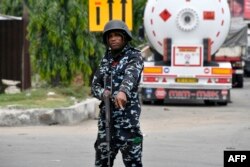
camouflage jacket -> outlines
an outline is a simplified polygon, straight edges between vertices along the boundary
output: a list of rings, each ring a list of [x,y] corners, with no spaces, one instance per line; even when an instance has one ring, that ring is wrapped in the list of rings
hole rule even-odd
[[[100,64],[93,78],[91,91],[92,91],[93,96],[101,100],[103,100],[103,93],[105,89],[104,87],[112,91],[112,98],[120,91],[126,92],[127,97],[127,103],[124,110],[118,108],[112,107],[112,116],[114,127],[119,128],[124,128],[139,127],[139,119],[141,108],[139,101],[138,92],[138,88],[140,80],[142,69],[143,71],[143,60],[140,51],[128,45],[126,45],[118,57],[114,59],[110,51],[107,51],[105,55],[102,59]],[[100,113],[100,119],[105,119],[105,107],[103,102],[100,105],[101,112]],[[105,76],[107,76],[107,82],[105,86],[104,79]],[[110,77],[112,73],[112,84]],[[113,86],[111,90],[111,85]]]

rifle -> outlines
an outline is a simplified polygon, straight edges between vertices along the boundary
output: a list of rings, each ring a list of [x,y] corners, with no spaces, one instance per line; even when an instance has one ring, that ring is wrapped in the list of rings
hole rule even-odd
[[[110,81],[111,89],[111,94],[104,94],[105,113],[105,122],[106,138],[107,145],[108,159],[108,167],[110,167],[111,163],[110,165],[110,157],[111,159],[110,152],[110,144],[111,138],[110,140],[111,136],[110,132],[111,128],[110,127],[111,123],[110,125],[111,111],[111,105],[110,105],[112,90],[112,73],[111,76]],[[104,78],[104,87],[106,90],[107,86],[107,75],[105,75]]]

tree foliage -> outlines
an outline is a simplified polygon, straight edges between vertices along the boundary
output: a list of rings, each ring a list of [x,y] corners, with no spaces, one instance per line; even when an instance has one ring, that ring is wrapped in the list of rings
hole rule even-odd
[[[88,14],[87,5],[84,5],[83,0],[59,0],[55,1],[47,0],[28,0],[28,3],[30,11],[30,21],[28,27],[28,37],[30,41],[30,54],[34,56],[34,60],[33,63],[43,79],[48,81],[51,79],[58,79],[65,84],[69,84],[76,73],[82,72],[85,83],[88,84],[89,78],[92,72],[90,64],[95,55],[101,52],[101,47],[97,48],[98,44],[94,34],[88,32]]]
[[[0,13],[6,14],[14,16],[22,16],[23,9],[22,7],[23,1],[21,0],[0,0]]]
[[[142,43],[146,41],[141,41],[141,40],[138,35],[139,35],[139,28],[143,27],[143,20],[144,10],[147,0],[133,0],[133,31],[132,31],[134,38],[133,45],[136,46],[140,45]]]

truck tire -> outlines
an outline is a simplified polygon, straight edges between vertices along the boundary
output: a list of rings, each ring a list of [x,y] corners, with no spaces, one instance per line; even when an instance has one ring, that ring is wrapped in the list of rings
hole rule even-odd
[[[232,87],[235,88],[243,88],[243,77],[244,79],[243,74],[233,74],[232,79]]]
[[[226,106],[228,103],[228,101],[220,101],[208,100],[204,100],[205,105],[210,106],[215,106],[216,104],[222,106]]]
[[[236,75],[236,80],[237,84],[236,87],[239,88],[243,88],[243,80],[244,78],[242,74],[240,75]]]
[[[205,105],[210,106],[214,106],[216,104],[215,101],[209,100],[204,100]]]
[[[221,101],[216,103],[221,106],[225,106],[229,103],[226,101]]]
[[[143,100],[142,103],[142,104],[147,105],[152,104],[152,102],[151,101],[147,101]]]

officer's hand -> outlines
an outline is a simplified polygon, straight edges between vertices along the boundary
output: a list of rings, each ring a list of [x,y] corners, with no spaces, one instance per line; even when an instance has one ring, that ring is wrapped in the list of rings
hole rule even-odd
[[[107,96],[105,97],[110,96],[111,96],[111,92],[110,91],[106,89],[105,91],[104,89],[103,96],[103,97]]]
[[[124,109],[124,108],[126,105],[127,101],[127,97],[125,93],[121,91],[119,92],[118,93],[115,98],[115,106],[118,108]]]

